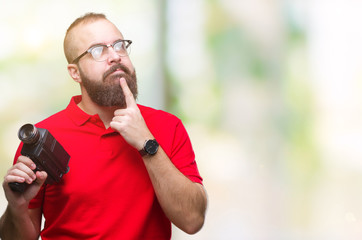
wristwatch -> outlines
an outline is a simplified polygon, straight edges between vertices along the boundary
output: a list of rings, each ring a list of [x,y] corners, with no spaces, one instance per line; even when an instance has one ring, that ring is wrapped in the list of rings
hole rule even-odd
[[[146,140],[144,145],[143,149],[139,150],[139,154],[140,153],[142,157],[146,155],[155,155],[157,153],[159,146],[158,142],[154,139],[148,139],[150,140]]]

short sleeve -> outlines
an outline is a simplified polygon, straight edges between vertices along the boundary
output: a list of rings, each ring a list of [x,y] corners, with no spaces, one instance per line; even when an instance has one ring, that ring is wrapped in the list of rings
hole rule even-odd
[[[181,172],[192,181],[202,184],[203,180],[199,173],[195,158],[195,156],[189,136],[184,126],[180,119],[175,128],[174,137],[172,145],[172,149],[170,158],[173,163],[179,170]]]

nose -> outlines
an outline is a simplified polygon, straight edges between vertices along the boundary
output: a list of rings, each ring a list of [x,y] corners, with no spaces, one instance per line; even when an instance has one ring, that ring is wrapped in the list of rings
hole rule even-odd
[[[111,46],[107,48],[108,52],[108,56],[107,60],[109,64],[115,63],[116,62],[120,62],[121,60],[121,56],[115,51],[114,50],[112,46]]]

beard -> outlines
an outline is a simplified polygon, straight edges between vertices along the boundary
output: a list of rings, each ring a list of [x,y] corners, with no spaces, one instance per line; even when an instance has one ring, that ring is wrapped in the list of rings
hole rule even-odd
[[[129,88],[133,95],[135,99],[137,99],[138,91],[137,83],[137,79],[135,71],[131,72],[125,65],[119,63],[119,64],[114,65],[107,71],[103,74],[102,81],[98,81],[90,78],[83,72],[79,66],[79,70],[83,85],[88,94],[92,101],[100,106],[104,106],[108,107],[115,106],[119,108],[127,108],[125,97],[122,89],[120,85],[119,79],[123,77],[125,78]],[[125,73],[120,73],[111,75],[115,70],[120,69]]]

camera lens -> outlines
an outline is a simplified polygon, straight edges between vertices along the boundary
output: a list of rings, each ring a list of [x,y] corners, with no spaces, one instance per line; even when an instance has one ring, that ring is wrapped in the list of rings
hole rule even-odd
[[[32,144],[36,143],[39,139],[40,135],[39,132],[35,126],[31,124],[25,124],[19,129],[18,136],[21,141],[26,144]]]

